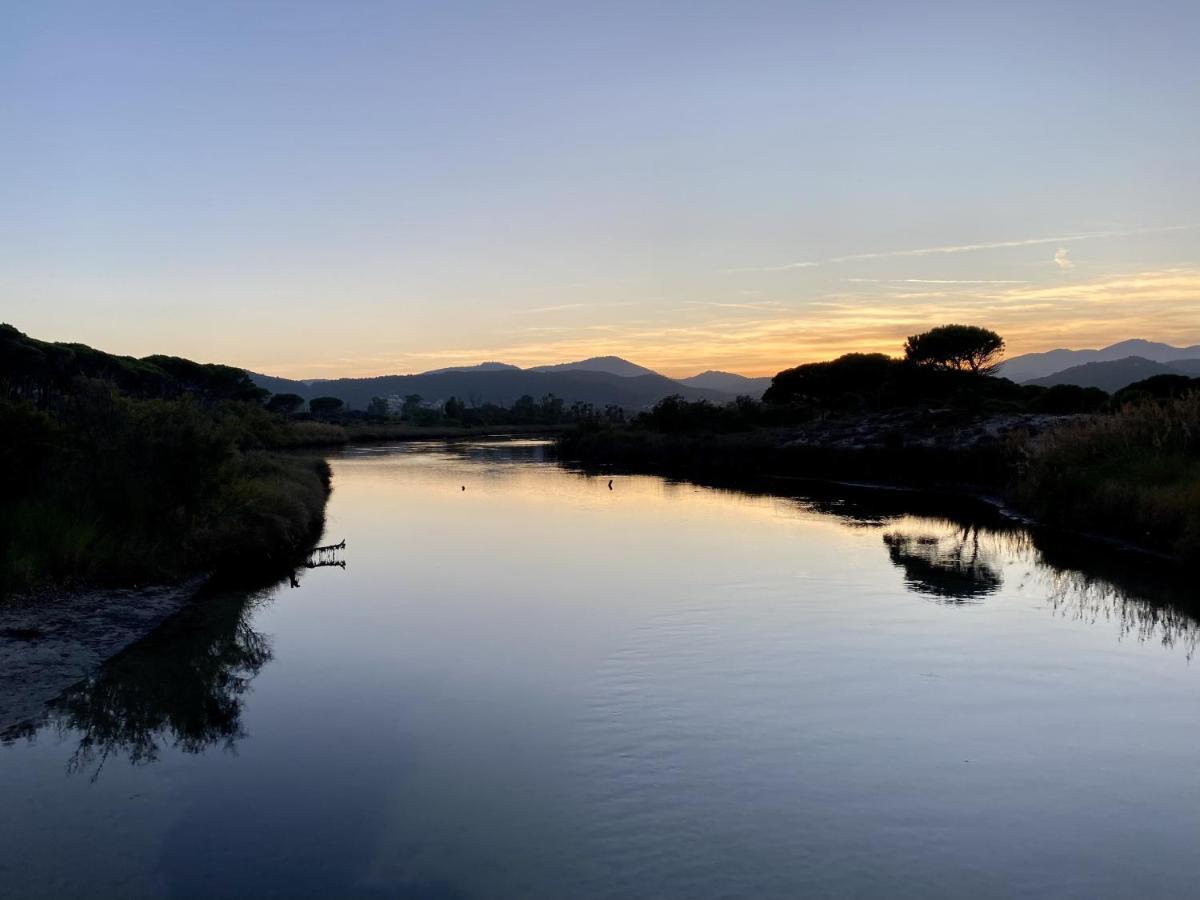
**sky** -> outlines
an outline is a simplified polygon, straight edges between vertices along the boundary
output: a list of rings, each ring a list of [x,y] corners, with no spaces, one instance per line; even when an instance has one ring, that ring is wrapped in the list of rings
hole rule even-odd
[[[0,14],[0,318],[41,339],[78,341],[131,356],[166,353],[293,377],[390,374],[489,360],[531,365],[613,353],[678,377],[714,368],[756,375],[853,350],[898,352],[905,335],[948,321],[996,328],[1016,353],[1140,338],[1200,344],[1200,3],[1190,2],[671,2],[321,2],[63,3],[7,1]]]

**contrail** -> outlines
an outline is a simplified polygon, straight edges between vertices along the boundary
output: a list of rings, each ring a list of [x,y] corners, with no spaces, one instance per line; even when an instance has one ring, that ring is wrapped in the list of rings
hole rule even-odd
[[[958,245],[950,245],[891,251],[852,254],[811,261],[803,261],[771,266],[724,269],[723,273],[772,272],[815,267],[829,264],[878,259],[953,254],[986,250],[1069,242],[1085,240],[1177,231],[1200,228],[1200,223],[1118,230],[1086,232],[1061,236]]]

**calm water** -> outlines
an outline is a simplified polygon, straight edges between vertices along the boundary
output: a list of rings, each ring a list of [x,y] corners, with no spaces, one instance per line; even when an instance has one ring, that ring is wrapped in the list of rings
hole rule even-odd
[[[537,443],[355,449],[336,458],[327,539],[347,539],[346,566],[314,569],[259,595],[216,595],[64,696],[34,733],[0,747],[0,894],[15,897],[283,897],[580,898],[1127,896],[1200,896],[1200,673],[1191,658],[1198,626],[1160,591],[1153,606],[1101,579],[1051,566],[1024,536],[836,503],[753,496],[642,477],[588,478],[547,463]]]

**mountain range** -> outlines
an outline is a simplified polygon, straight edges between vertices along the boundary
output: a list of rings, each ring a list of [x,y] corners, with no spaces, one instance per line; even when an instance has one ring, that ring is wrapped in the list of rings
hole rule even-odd
[[[1200,345],[1181,347],[1140,339],[1132,339],[1119,342],[1100,349],[1086,349],[1078,350],[1060,349],[1017,356],[1004,362],[997,374],[1016,382],[1026,382],[1054,375],[1068,369],[1090,363],[1113,362],[1135,357],[1157,363],[1171,365],[1180,361],[1200,358]]]
[[[743,394],[760,399],[772,379],[711,370],[686,378],[673,379],[617,356],[602,356],[566,363],[523,368],[497,361],[435,369],[417,374],[354,378],[296,380],[249,372],[255,383],[275,393],[294,393],[307,400],[320,396],[339,397],[350,409],[365,409],[372,398],[418,394],[427,401],[442,402],[454,395],[472,406],[488,402],[509,406],[525,393],[538,399],[552,393],[569,404],[578,401],[598,406],[617,405],[631,411],[649,408],[665,397],[679,394],[686,399],[725,403]],[[1200,345],[1181,347],[1134,338],[1097,349],[1061,349],[1017,356],[1005,361],[997,374],[1014,381],[1046,386],[1071,384],[1114,392],[1134,382],[1159,374],[1200,375]]]
[[[490,403],[508,406],[527,393],[537,399],[552,393],[569,404],[577,401],[602,406],[617,405],[631,411],[648,408],[667,396],[680,395],[691,401],[704,400],[719,404],[728,402],[743,394],[759,398],[770,384],[771,378],[752,378],[732,373],[709,371],[678,381],[614,355],[524,369],[501,362],[486,362],[471,366],[447,367],[417,374],[314,380],[295,380],[249,372],[256,384],[275,393],[294,393],[307,400],[320,396],[338,397],[351,409],[365,409],[372,398],[417,394],[426,400],[442,402],[453,395],[471,405]]]
[[[1042,378],[1030,380],[1027,384],[1049,387],[1060,385],[1076,385],[1082,387],[1095,387],[1110,393],[1114,393],[1131,384],[1159,375],[1178,375],[1193,377],[1200,375],[1200,359],[1186,359],[1167,364],[1134,356],[1118,360],[1085,363]]]
[[[1112,394],[1133,383],[1158,375],[1172,374],[1193,377],[1200,376],[1200,345],[1181,347],[1140,339],[1122,341],[1099,349],[1072,350],[1062,349],[1013,357],[1002,365],[998,374],[1014,381],[1048,387],[1059,385],[1073,385],[1099,388]]]

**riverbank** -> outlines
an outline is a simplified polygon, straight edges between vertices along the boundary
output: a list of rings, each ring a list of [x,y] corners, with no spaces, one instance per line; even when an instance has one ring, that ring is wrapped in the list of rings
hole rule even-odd
[[[670,432],[641,428],[579,430],[561,435],[557,445],[560,457],[589,465],[673,474],[737,478],[766,474],[834,480],[851,480],[910,486],[998,490],[1006,484],[1022,446],[1032,437],[1064,422],[1067,417],[1025,414],[978,416],[949,410],[903,411],[827,418],[789,426],[765,427],[722,433],[701,430]]]
[[[406,423],[356,423],[346,424],[310,420],[291,422],[285,446],[295,449],[337,447],[353,444],[379,443],[393,441],[447,440],[496,437],[557,436],[572,426],[554,425],[465,426],[439,425],[425,426]]]
[[[1200,424],[1200,401],[1195,396],[1106,415],[973,414],[948,410],[908,410],[827,418],[787,427],[762,428],[722,434],[699,431],[669,433],[642,428],[579,430],[558,439],[560,458],[604,471],[639,471],[732,483],[767,476],[864,483],[987,500],[1030,523],[1076,533],[1180,562],[1200,559],[1200,466],[1195,445]]]
[[[0,602],[0,669],[5,675],[0,681],[0,740],[13,737],[13,730],[39,716],[47,703],[74,684],[94,674],[104,662],[148,634],[192,601],[208,579],[199,575],[180,584],[121,589],[52,592]]]

